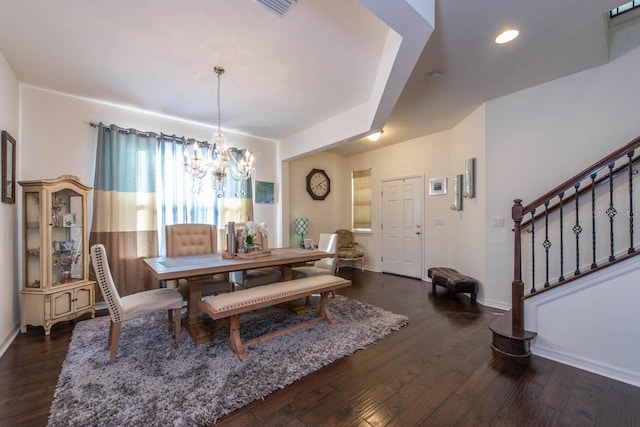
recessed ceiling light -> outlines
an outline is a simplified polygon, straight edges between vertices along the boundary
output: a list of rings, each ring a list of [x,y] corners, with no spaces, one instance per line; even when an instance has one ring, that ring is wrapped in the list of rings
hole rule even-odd
[[[495,42],[498,44],[502,44],[507,43],[515,39],[519,35],[519,31],[514,29],[510,29],[503,32],[499,35],[496,37]]]

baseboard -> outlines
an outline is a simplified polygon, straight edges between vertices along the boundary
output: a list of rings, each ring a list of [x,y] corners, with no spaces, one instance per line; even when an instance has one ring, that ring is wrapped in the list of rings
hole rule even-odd
[[[511,310],[511,306],[512,305],[503,303],[504,302],[489,299],[478,297],[477,301],[482,305],[506,311]]]
[[[18,323],[5,339],[3,341],[0,345],[0,357],[2,357],[13,341],[17,335],[20,331],[20,324]]]
[[[640,387],[640,373],[628,371],[569,354],[547,348],[534,344],[531,348],[532,353],[538,356],[581,369],[590,372],[610,378],[638,387]]]

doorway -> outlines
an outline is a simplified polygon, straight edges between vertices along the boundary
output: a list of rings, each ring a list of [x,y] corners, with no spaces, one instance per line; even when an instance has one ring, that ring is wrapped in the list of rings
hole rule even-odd
[[[423,218],[424,178],[420,176],[403,178],[382,181],[382,272],[422,279],[423,249]]]

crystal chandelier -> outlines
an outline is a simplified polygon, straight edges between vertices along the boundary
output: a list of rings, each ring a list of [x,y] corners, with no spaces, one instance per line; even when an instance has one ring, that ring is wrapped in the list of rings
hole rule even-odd
[[[194,178],[194,186],[192,191],[200,193],[202,188],[202,180],[209,174],[213,181],[213,186],[217,197],[223,197],[225,192],[227,175],[237,181],[250,179],[254,170],[254,157],[252,152],[248,149],[241,150],[228,146],[224,135],[221,131],[220,86],[221,75],[226,71],[221,67],[214,67],[214,71],[217,75],[217,129],[213,134],[211,143],[199,143],[195,140],[193,144],[185,146],[184,157],[184,170]]]

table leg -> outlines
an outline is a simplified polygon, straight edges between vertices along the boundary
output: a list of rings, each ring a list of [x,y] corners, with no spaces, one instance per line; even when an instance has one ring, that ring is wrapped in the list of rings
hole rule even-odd
[[[188,280],[187,316],[182,321],[184,327],[193,338],[197,344],[198,344],[213,340],[211,333],[203,323],[202,312],[199,305],[201,299],[202,293],[201,281],[197,278],[192,278]]]

